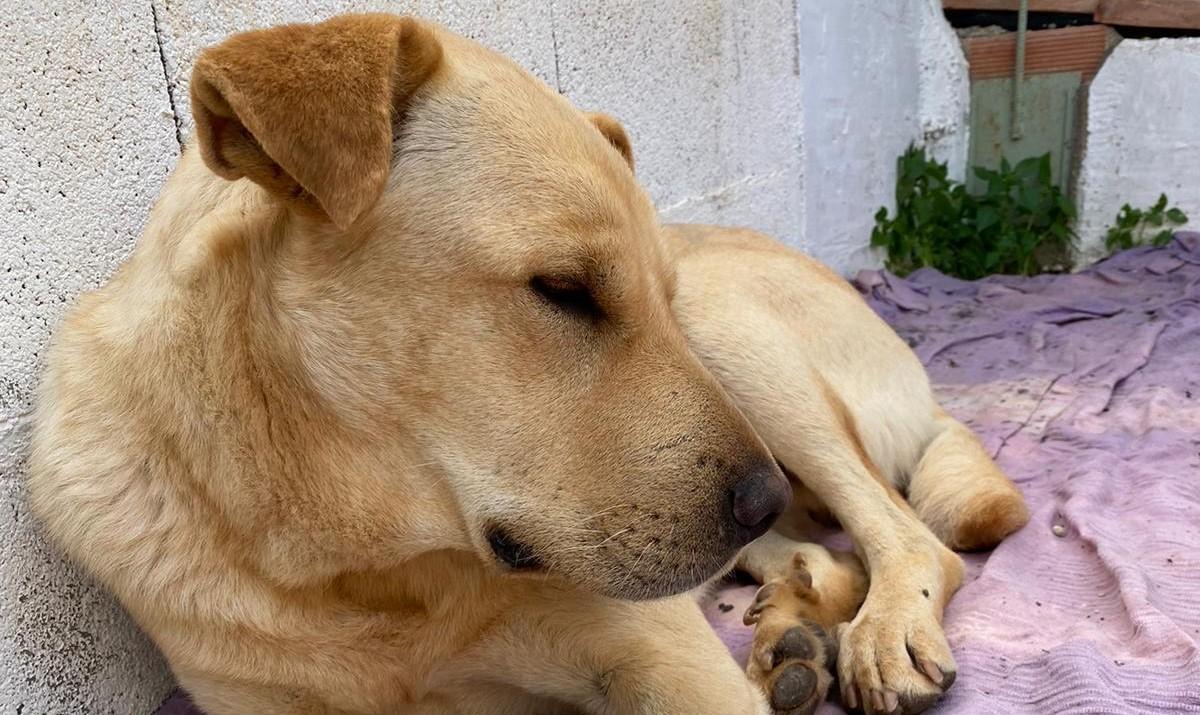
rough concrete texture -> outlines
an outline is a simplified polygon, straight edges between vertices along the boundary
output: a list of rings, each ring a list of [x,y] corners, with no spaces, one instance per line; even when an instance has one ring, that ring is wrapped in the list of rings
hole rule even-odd
[[[667,219],[750,225],[803,246],[803,172],[801,144],[801,84],[797,53],[794,5],[786,0],[766,0],[754,3],[715,2],[662,4],[656,3],[614,3],[598,8],[562,2],[555,13],[560,89],[578,104],[611,112],[630,128],[640,177]]]
[[[234,31],[286,21],[311,21],[349,10],[412,12],[437,20],[510,56],[584,107],[608,111],[624,121],[633,138],[642,180],[668,219],[751,224],[814,252],[844,271],[870,261],[863,252],[875,207],[890,202],[894,158],[910,140],[930,139],[943,157],[966,155],[961,113],[965,71],[956,44],[937,45],[950,31],[936,15],[936,0],[902,0],[894,10],[880,10],[864,0],[842,3],[781,0],[668,0],[664,2],[416,0],[390,3],[355,0],[156,0],[142,4],[0,1],[0,185],[0,445],[0,715],[145,714],[165,692],[171,679],[160,658],[115,603],[41,540],[23,504],[21,481],[39,358],[55,323],[75,294],[101,283],[131,249],[157,192],[191,129],[186,79],[198,50]],[[936,41],[932,52],[915,49],[931,32]],[[802,105],[818,120],[806,128]]]
[[[1076,186],[1081,266],[1106,254],[1103,237],[1124,203],[1143,209],[1153,204],[1162,192],[1189,216],[1191,229],[1200,225],[1200,39],[1124,40],[1116,47],[1090,85],[1086,145]]]
[[[488,6],[467,2],[334,2],[330,0],[280,0],[250,4],[205,0],[162,3],[157,16],[176,109],[183,118],[184,137],[191,127],[186,82],[196,55],[204,47],[236,29],[324,17],[346,9],[409,12],[431,18],[509,56],[583,107],[612,113],[626,125],[633,140],[641,179],[668,219],[736,222],[761,228],[800,245],[802,238],[802,156],[800,150],[800,80],[796,54],[794,5],[786,0],[751,4],[718,1],[653,3],[543,2],[525,0]]]
[[[22,500],[21,472],[28,441],[28,418],[39,355],[56,320],[76,293],[99,284],[128,252],[178,151],[149,4],[122,6],[4,2],[0,36],[0,222],[0,442],[0,712],[4,715],[143,713],[164,693],[170,681],[159,657],[115,603],[91,581],[63,562],[39,537]]]
[[[939,0],[900,0],[892,3],[873,0],[842,0],[833,11],[830,3],[798,2],[805,124],[804,128],[806,247],[815,256],[845,272],[879,265],[879,258],[867,246],[876,209],[894,204],[895,160],[911,142],[927,142],[937,157],[950,162],[952,175],[961,176],[966,162],[969,95],[966,61],[951,29],[942,16]]]

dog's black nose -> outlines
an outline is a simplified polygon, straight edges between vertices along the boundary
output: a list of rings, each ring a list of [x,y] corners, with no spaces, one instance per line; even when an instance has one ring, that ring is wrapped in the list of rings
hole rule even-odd
[[[791,486],[775,463],[762,463],[754,466],[744,472],[731,489],[731,508],[735,529],[741,543],[747,543],[764,534],[790,503],[792,496]]]

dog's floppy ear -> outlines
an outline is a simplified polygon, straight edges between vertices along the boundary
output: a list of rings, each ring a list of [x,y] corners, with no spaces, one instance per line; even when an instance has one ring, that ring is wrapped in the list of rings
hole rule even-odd
[[[610,115],[598,112],[592,112],[587,114],[592,123],[609,142],[622,156],[628,164],[632,171],[635,166],[631,142],[625,130],[619,121]]]
[[[378,199],[386,184],[391,164],[394,120],[414,91],[438,68],[443,51],[432,30],[412,18],[380,14],[340,16],[318,24],[284,26],[238,34],[203,52],[195,64],[190,89],[200,150],[205,163],[220,176],[232,180],[247,177],[283,199],[316,206],[338,227],[347,227]]]

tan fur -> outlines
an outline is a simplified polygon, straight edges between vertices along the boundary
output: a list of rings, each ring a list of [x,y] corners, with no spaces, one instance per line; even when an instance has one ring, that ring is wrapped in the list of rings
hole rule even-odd
[[[612,116],[598,112],[591,112],[588,116],[599,131],[621,155],[628,164],[631,170],[635,168],[635,164],[631,141],[623,126]]]
[[[914,471],[907,496],[923,520],[944,543],[957,550],[989,549],[1000,542],[1004,537],[1022,527],[1029,519],[1027,508],[1019,491],[995,465],[970,430],[944,413],[939,413],[936,422],[942,428],[926,448]]]
[[[663,238],[653,209],[633,178],[629,139],[612,118],[584,114],[503,58],[430,24],[381,14],[241,34],[201,55],[192,84],[198,136],[171,177],[131,258],[105,287],[82,298],[56,334],[37,409],[29,488],[31,504],[54,539],[113,591],[164,652],[180,681],[210,715],[441,713],[763,713],[781,673],[738,669],[685,592],[731,566],[738,545],[722,517],[735,479],[772,461],[762,440],[854,535],[873,585],[842,637],[841,667],[864,689],[877,662],[885,687],[904,687],[906,673],[890,661],[902,625],[917,653],[949,663],[936,621],[959,576],[955,558],[889,492],[907,487],[919,513],[946,508],[939,466],[964,455],[959,432],[937,460],[926,447],[940,434],[921,368],[835,275],[761,238],[731,232],[698,253]],[[853,558],[814,551],[805,560],[816,617],[829,624],[849,618],[865,582]],[[540,567],[527,573],[500,567],[488,541],[497,526],[530,548]],[[538,277],[591,295],[596,311],[572,315],[533,288]],[[970,518],[962,538],[986,539],[995,507]],[[864,331],[812,332],[820,316]],[[971,490],[970,449],[959,486]]]
[[[410,96],[441,64],[441,45],[416,20],[379,14],[338,17],[316,26],[296,25],[236,35],[202,53],[195,63],[190,86],[198,143],[206,164],[219,175],[232,181],[245,176],[283,197],[312,199],[343,229],[378,199],[390,174],[393,119],[403,111]],[[322,155],[321,148],[330,141],[337,141],[338,151]]]
[[[181,682],[210,715],[593,712],[762,713],[765,699],[729,657],[685,591],[730,567],[739,545],[723,520],[731,483],[749,467],[783,481],[761,441],[689,349],[669,306],[675,276],[655,216],[613,134],[505,59],[430,24],[373,14],[246,33],[201,54],[193,81],[199,147],[189,147],[166,187],[131,258],[104,288],[83,297],[56,333],[39,399],[29,486],[31,504],[52,536],[114,592],[161,648]],[[603,316],[572,315],[531,288],[538,276],[587,288]],[[496,525],[531,548],[543,567],[529,574],[502,568],[487,541]]]
[[[828,628],[841,622],[838,668],[844,701],[874,710],[920,710],[953,680],[954,663],[940,626],[942,610],[962,580],[962,561],[946,548],[988,548],[1029,519],[1021,495],[985,453],[973,435],[938,407],[921,364],[905,343],[883,323],[847,283],[816,262],[753,231],[699,226],[666,227],[679,274],[674,307],[693,350],[718,378],[786,470],[834,516],[852,537],[871,583],[855,577],[857,562],[831,556],[820,546],[792,541],[787,516],[776,525],[782,534],[764,536],[744,550],[740,565],[766,584],[756,607],[773,609],[772,626],[758,632],[770,645],[782,630],[808,619]],[[791,566],[796,558],[812,566],[803,571],[812,583],[797,583]],[[801,510],[815,510],[810,498]]]

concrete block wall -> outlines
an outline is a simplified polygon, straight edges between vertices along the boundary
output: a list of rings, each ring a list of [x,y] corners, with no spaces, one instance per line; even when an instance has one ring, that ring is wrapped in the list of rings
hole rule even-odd
[[[965,68],[934,0],[888,2],[794,0],[536,1],[414,0],[394,3],[323,0],[155,0],[143,3],[0,0],[0,375],[0,715],[136,715],[150,712],[170,687],[170,674],[154,650],[114,601],[41,539],[23,503],[22,476],[39,361],[51,331],[74,296],[103,282],[131,249],[191,127],[186,80],[197,51],[236,30],[288,21],[310,21],[348,10],[377,9],[424,14],[507,54],[581,105],[618,115],[633,136],[640,177],[668,219],[746,224],[766,230],[848,271],[873,261],[864,249],[874,209],[890,201],[894,158],[909,141],[927,139],[940,155],[961,165],[965,150]]]
[[[867,245],[877,208],[894,204],[895,159],[913,142],[927,145],[938,159],[949,163],[951,175],[961,179],[966,164],[969,92],[966,61],[951,27],[944,21],[939,0],[838,0],[837,4],[824,2],[797,2],[803,84],[805,175],[805,241],[800,245],[816,257],[849,275],[860,268],[879,266],[879,258]]]
[[[1085,146],[1076,186],[1081,265],[1105,256],[1104,237],[1123,203],[1139,208],[1150,207],[1162,192],[1189,216],[1188,228],[1200,228],[1200,37],[1150,40],[1123,40],[1112,52],[1093,81],[1088,94]]]
[[[62,559],[38,536],[22,498],[22,471],[28,439],[28,415],[36,382],[38,357],[53,326],[75,294],[100,284],[129,252],[159,188],[177,158],[179,151],[149,3],[105,6],[52,1],[47,3],[5,2],[0,10],[0,171],[0,712],[4,715],[126,715],[148,711],[171,681],[158,655],[114,602]]]

